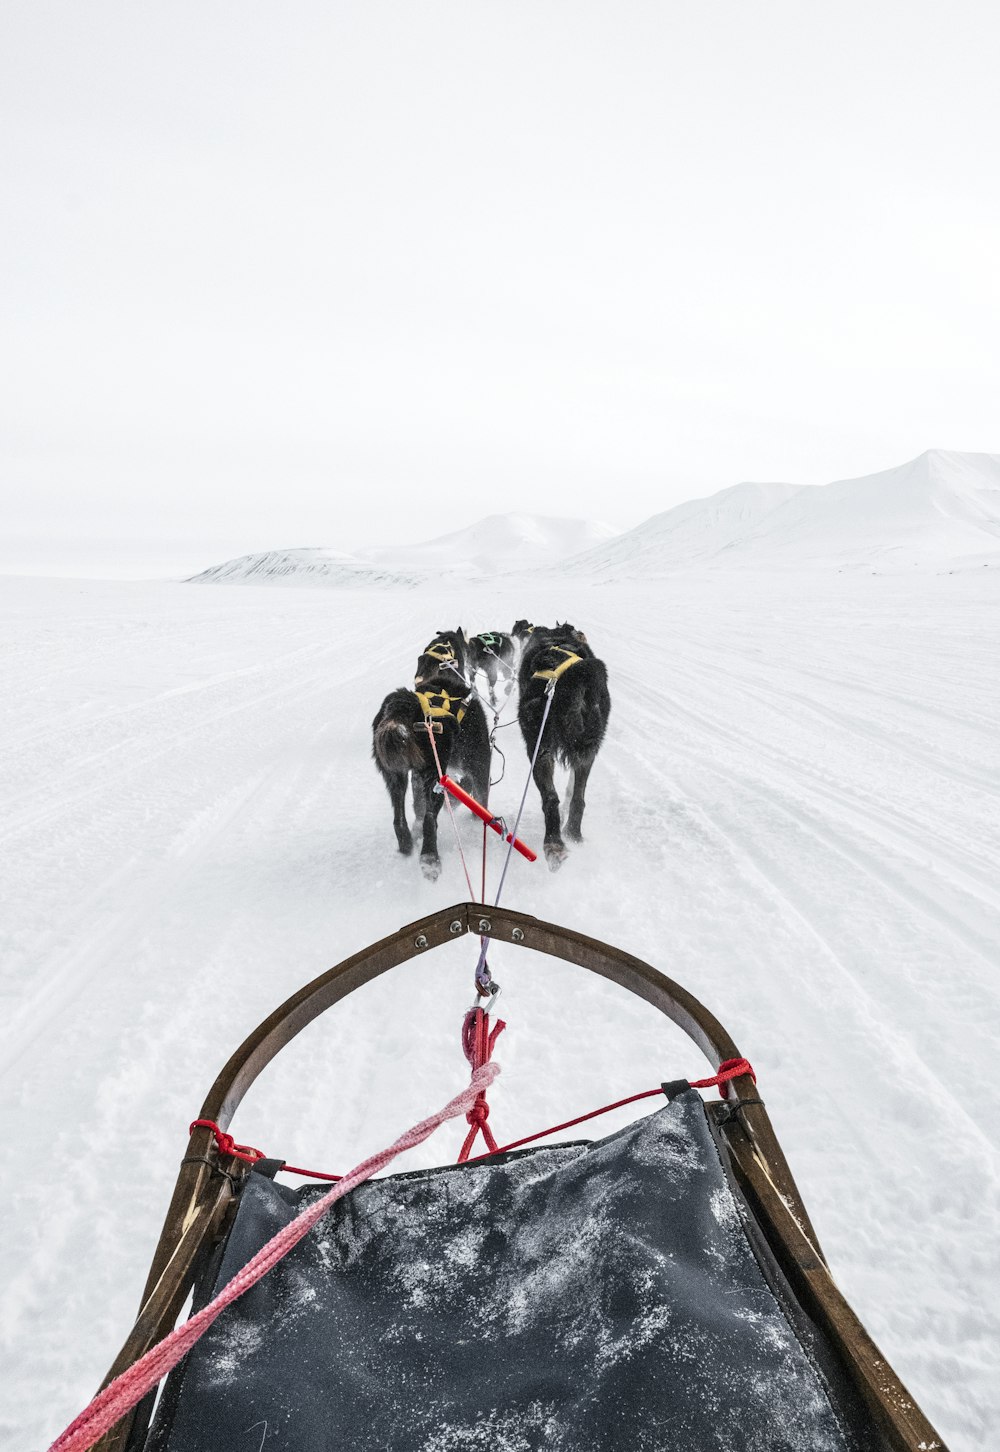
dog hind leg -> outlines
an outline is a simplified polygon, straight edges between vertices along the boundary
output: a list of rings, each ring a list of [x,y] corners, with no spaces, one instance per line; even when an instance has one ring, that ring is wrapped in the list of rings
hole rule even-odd
[[[472,702],[461,725],[457,741],[456,760],[461,769],[460,784],[484,806],[488,800],[491,764],[491,749],[489,733],[485,715],[477,702]]]
[[[554,759],[550,753],[541,751],[536,761],[533,776],[541,797],[545,827],[544,850],[550,870],[556,871],[568,855],[560,830],[560,802],[554,783]]]
[[[418,817],[422,825],[422,837],[420,861],[424,877],[434,882],[440,874],[441,866],[437,842],[437,819],[443,800],[442,795],[433,790],[437,774],[433,772],[414,772],[414,801]]]
[[[572,840],[577,842],[582,841],[582,818],[584,813],[586,788],[593,762],[588,761],[574,764],[572,790],[566,825],[566,835]]]
[[[399,852],[405,855],[412,854],[413,842],[406,814],[406,798],[408,782],[408,774],[394,772],[386,775],[386,783],[393,811],[393,824]]]

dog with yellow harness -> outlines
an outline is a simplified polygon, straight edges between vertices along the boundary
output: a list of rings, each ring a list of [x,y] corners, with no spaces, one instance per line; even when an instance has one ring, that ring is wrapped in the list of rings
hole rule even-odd
[[[557,762],[569,768],[572,779],[565,831],[571,841],[581,841],[586,788],[591,769],[605,735],[611,706],[606,667],[593,653],[583,633],[567,622],[553,627],[529,626],[525,620],[514,627],[522,643],[519,677],[518,721],[530,761],[534,755],[533,776],[541,797],[544,820],[544,851],[551,871],[557,870],[569,853],[561,833],[559,797],[554,782],[554,769]],[[547,719],[545,715],[546,700],[552,693]]]
[[[471,681],[470,667],[472,663],[470,644],[463,627],[453,630],[439,631],[418,656],[415,674],[415,686],[419,688],[426,682],[431,682],[442,676],[449,679],[453,690],[461,679]]]
[[[387,695],[373,721],[372,756],[389,793],[398,848],[405,856],[412,852],[413,840],[406,812],[407,786],[412,783],[413,808],[422,835],[420,859],[424,876],[434,881],[440,873],[436,823],[444,798],[437,788],[439,773],[456,776],[461,786],[483,804],[489,792],[490,762],[489,732],[482,706],[465,684],[465,639],[463,631],[439,633],[419,656],[414,690],[401,687]]]

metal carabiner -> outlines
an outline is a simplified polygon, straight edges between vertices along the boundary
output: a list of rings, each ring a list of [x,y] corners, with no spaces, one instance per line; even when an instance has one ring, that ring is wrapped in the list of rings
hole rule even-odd
[[[478,979],[476,983],[477,999],[471,1004],[472,1009],[482,1009],[484,1013],[489,1014],[502,991],[500,984],[491,977],[486,988],[481,987]]]

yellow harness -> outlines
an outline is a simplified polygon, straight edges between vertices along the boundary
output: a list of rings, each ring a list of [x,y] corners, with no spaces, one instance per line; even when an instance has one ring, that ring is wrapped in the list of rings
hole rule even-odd
[[[464,717],[469,697],[459,698],[444,690],[435,692],[422,692],[418,690],[416,694],[425,720],[433,721],[439,718],[452,718],[460,725]]]
[[[446,668],[453,665],[457,672],[458,664],[458,659],[452,646],[444,641],[430,644],[421,654],[421,659],[426,656],[431,658]],[[415,679],[415,687],[419,687],[427,681],[435,679],[439,673],[433,670],[429,675],[418,675]],[[440,714],[451,714],[446,711]]]
[[[547,651],[558,652],[566,657],[560,664],[551,669],[534,671],[532,679],[538,679],[556,681],[572,666],[580,662],[583,658],[569,649],[555,645],[546,647]]]

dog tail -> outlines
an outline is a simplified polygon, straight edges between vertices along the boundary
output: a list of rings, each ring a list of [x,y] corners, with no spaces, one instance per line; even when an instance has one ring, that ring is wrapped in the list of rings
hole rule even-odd
[[[400,688],[387,697],[373,723],[373,738],[372,755],[383,772],[407,774],[410,770],[421,768],[425,763],[425,753],[416,726],[420,716],[420,705],[414,693]]]
[[[603,661],[590,656],[573,666],[557,685],[554,707],[558,715],[559,752],[568,766],[592,761],[601,746],[606,730],[611,706],[606,667]],[[563,700],[558,699],[562,690]]]

